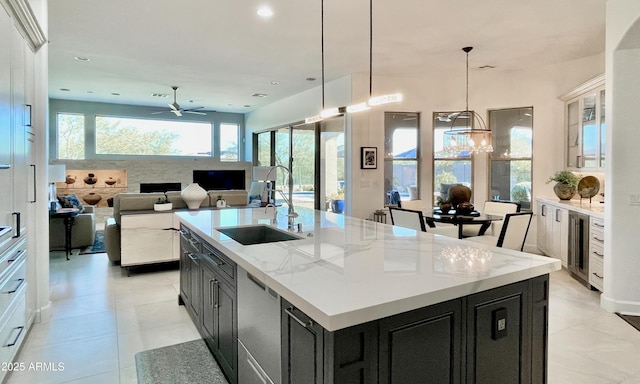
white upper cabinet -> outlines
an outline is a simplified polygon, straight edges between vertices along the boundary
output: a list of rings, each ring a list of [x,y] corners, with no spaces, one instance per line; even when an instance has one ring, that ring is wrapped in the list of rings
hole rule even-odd
[[[605,101],[604,74],[583,84],[559,98],[565,102],[565,167],[570,170],[604,171],[605,159],[605,136],[606,130],[604,105]]]

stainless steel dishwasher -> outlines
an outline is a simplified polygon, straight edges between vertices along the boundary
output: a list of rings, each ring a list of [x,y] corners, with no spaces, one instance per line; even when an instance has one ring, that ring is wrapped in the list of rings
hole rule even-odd
[[[280,296],[242,268],[238,268],[237,298],[238,302],[238,382],[242,384],[281,384],[281,333],[280,310]]]

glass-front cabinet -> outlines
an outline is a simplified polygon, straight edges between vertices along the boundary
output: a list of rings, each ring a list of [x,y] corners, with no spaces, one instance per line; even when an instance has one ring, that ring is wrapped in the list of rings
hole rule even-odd
[[[581,170],[604,171],[605,159],[605,135],[606,131],[605,116],[605,103],[604,74],[583,84],[560,98],[565,102],[566,126],[565,130],[566,148],[565,167],[568,169]]]

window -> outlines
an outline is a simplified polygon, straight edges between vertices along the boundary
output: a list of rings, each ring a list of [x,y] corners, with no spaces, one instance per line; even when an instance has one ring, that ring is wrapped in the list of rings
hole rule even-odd
[[[391,190],[399,191],[400,196],[400,200],[415,200],[420,198],[419,183],[419,145],[419,113],[407,113],[385,112],[385,135],[384,162],[385,194]]]
[[[57,113],[57,129],[58,159],[85,159],[85,124],[84,115],[79,114]]]
[[[489,124],[492,131],[494,152],[491,154],[490,165],[491,190],[489,196],[494,199],[518,201],[523,209],[531,209],[532,148],[532,129],[533,111],[532,107],[521,108],[505,109],[489,111]]]
[[[473,159],[470,152],[462,152],[452,153],[448,148],[452,137],[443,133],[452,128],[452,124],[458,125],[459,121],[461,127],[467,126],[467,122],[464,122],[459,119],[451,119],[452,113],[446,112],[436,112],[434,115],[433,131],[434,137],[434,152],[433,175],[434,179],[433,204],[436,205],[438,196],[444,198],[448,197],[448,189],[451,184],[461,184],[471,187],[472,182]]]
[[[96,154],[136,155],[190,156],[211,156],[212,149],[211,138],[211,123],[168,121],[100,116],[96,116]]]
[[[236,124],[221,123],[220,126],[220,160],[222,161],[237,162],[239,159],[238,143],[239,135],[239,126]]]

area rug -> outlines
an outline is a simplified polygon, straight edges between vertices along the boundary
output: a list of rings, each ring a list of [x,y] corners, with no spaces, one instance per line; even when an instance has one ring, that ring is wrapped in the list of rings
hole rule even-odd
[[[139,352],[135,355],[135,359],[138,384],[167,384],[198,383],[229,384],[202,338],[180,344]]]
[[[640,316],[622,315],[624,314],[617,313],[615,313],[629,324],[635,328],[635,329],[640,331]]]
[[[89,254],[102,253],[106,252],[106,251],[104,243],[104,231],[102,230],[98,230],[95,234],[94,243],[93,245],[82,250],[81,250],[80,254]]]

